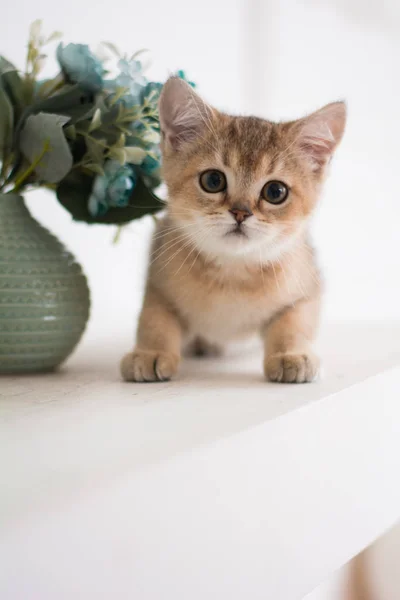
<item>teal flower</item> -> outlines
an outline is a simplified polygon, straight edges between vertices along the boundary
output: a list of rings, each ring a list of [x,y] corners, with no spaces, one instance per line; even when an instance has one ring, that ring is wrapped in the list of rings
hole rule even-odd
[[[127,93],[122,99],[126,106],[140,105],[143,91],[147,85],[147,81],[142,72],[142,65],[140,61],[132,60],[120,59],[118,63],[120,74],[112,81],[107,82],[110,87],[119,88],[127,88]]]
[[[152,175],[157,171],[160,169],[160,160],[158,160],[153,156],[147,155],[143,161],[141,165],[141,167],[145,174]]]
[[[152,189],[159,186],[162,182],[161,173],[161,157],[159,148],[155,148],[153,154],[154,155],[147,155],[144,159],[142,163],[139,168],[140,170],[141,176],[147,186]]]
[[[133,190],[136,184],[137,178],[136,172],[128,165],[121,166],[117,161],[109,160],[105,164],[104,171],[104,175],[97,175],[94,181],[91,194],[88,203],[88,210],[93,217],[103,216],[107,212],[109,208],[115,207],[122,208],[127,206]]]
[[[87,91],[95,93],[99,91],[103,86],[103,79],[104,71],[102,63],[91,53],[89,47],[83,44],[68,44],[65,48],[61,42],[57,49],[56,56],[62,70],[67,80],[70,82],[78,84]]]
[[[196,86],[196,84],[188,79],[184,70],[178,70],[175,74],[175,75],[188,83],[191,87],[195,88]]]

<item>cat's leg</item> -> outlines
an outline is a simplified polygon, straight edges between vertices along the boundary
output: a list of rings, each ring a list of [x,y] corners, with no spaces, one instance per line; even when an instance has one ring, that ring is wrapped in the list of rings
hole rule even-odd
[[[266,376],[270,381],[286,383],[301,383],[313,381],[319,373],[319,359],[313,351],[312,345],[317,331],[319,319],[320,298],[299,300],[294,306],[288,307],[275,318],[268,326],[264,334],[265,346],[264,371]]]
[[[149,289],[146,294],[137,332],[137,343],[134,351],[126,355],[121,362],[121,374],[126,381],[145,382],[166,381],[176,374],[180,360],[181,350],[182,328],[177,316],[156,291]]]
[[[218,357],[223,353],[223,349],[220,345],[208,342],[205,338],[198,336],[191,341],[185,348],[185,354],[188,356],[193,356],[198,358],[209,357]]]

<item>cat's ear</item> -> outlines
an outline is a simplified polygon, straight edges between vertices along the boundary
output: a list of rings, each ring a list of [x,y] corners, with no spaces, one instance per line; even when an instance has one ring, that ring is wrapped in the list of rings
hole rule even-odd
[[[346,122],[346,106],[344,102],[336,102],[328,105],[298,122],[298,130],[297,141],[300,149],[311,164],[312,169],[315,171],[319,170],[329,162],[343,135]]]
[[[198,136],[203,128],[207,127],[207,122],[210,118],[213,111],[194,91],[190,85],[178,77],[174,76],[169,78],[163,87],[159,102],[159,114],[161,129],[165,142],[175,149],[179,148],[182,144],[192,141]]]

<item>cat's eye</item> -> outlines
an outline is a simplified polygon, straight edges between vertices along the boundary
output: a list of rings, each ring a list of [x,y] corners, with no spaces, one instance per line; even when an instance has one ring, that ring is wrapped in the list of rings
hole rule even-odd
[[[216,193],[221,192],[226,190],[227,184],[226,178],[223,172],[216,170],[207,170],[200,175],[199,182],[202,189],[208,193]]]
[[[287,199],[289,192],[288,187],[283,183],[279,181],[270,181],[262,187],[261,195],[264,200],[271,204],[275,205],[279,205],[283,203]]]

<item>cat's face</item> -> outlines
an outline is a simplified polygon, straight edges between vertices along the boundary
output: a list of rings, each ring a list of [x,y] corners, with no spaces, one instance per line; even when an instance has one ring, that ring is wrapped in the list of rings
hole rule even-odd
[[[302,232],[316,204],[329,160],[342,135],[345,122],[345,106],[341,103],[335,103],[302,120],[289,123],[276,124],[252,117],[232,117],[218,112],[204,103],[185,82],[172,77],[166,84],[160,101],[160,119],[163,132],[163,162],[164,176],[169,192],[169,212],[188,242],[213,258],[243,257],[257,261],[275,259],[290,248]]]

